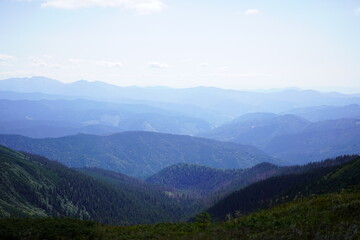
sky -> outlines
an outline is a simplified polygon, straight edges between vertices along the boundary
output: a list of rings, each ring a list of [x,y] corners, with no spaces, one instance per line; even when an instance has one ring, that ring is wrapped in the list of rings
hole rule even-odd
[[[0,78],[43,76],[70,83],[78,80],[101,81],[121,86],[166,86],[179,88],[199,86],[211,86],[223,88],[248,90],[271,89],[294,87],[327,91],[360,92],[360,0],[305,0],[301,1],[289,0],[182,0],[0,0]]]

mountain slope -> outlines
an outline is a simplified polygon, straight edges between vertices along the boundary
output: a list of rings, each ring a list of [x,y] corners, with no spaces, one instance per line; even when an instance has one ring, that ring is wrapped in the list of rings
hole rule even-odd
[[[301,117],[313,122],[329,120],[344,119],[360,119],[360,105],[356,104],[350,104],[352,105],[340,106],[321,106],[305,108],[295,109],[286,112],[286,114],[293,114]]]
[[[59,138],[33,139],[20,136],[10,135],[0,135],[0,144],[16,149],[42,155],[71,167],[81,168],[82,167],[96,167],[124,173],[133,176],[148,176],[166,167],[174,164],[183,162],[204,165],[211,167],[228,169],[235,168],[245,168],[250,167],[262,162],[277,163],[277,160],[267,155],[254,147],[231,143],[227,143],[206,139],[187,136],[155,133],[149,132],[125,132],[117,134],[106,136],[87,135],[83,134]]]
[[[303,197],[307,197],[313,194],[321,194],[337,192],[342,190],[342,189],[360,185],[360,158],[357,156],[347,156],[342,158],[338,158],[338,161],[346,163],[336,166],[327,166],[314,168],[299,174],[292,174],[273,177],[253,184],[245,188],[231,194],[208,209],[208,212],[217,219],[223,220],[227,214],[235,214],[236,210],[242,213],[247,213],[255,211],[259,209],[268,208],[283,202],[288,202],[295,199]]]
[[[162,170],[146,179],[146,182],[162,186],[169,187],[174,190],[179,190],[193,197],[202,197],[207,205],[209,202],[216,203],[213,201],[218,201],[223,197],[232,192],[243,188],[251,184],[271,177],[292,174],[302,174],[317,169],[335,166],[342,164],[350,160],[352,157],[339,157],[334,159],[329,159],[319,162],[315,162],[304,165],[286,166],[278,166],[268,163],[260,163],[250,168],[242,169],[230,169],[226,170],[222,169],[216,169],[204,166],[182,163],[173,165],[163,169]]]
[[[178,200],[179,202],[184,201],[184,199],[179,192],[175,189],[160,185],[148,183],[142,180],[137,179],[121,173],[111,171],[98,168],[79,168],[75,170],[96,180],[113,186],[118,187],[125,191],[131,192],[135,189],[140,190],[147,193],[152,193],[163,192],[167,195],[171,196],[173,198]]]
[[[295,133],[303,131],[311,122],[294,115],[279,115],[268,113],[252,113],[241,116],[230,123],[214,129],[206,133],[199,134],[199,136],[225,141],[229,141],[243,144],[247,144],[255,146],[259,148],[263,148],[275,137],[281,135]]]
[[[269,154],[280,158],[287,159],[295,164],[299,164],[314,161],[318,161],[322,159],[329,158],[336,156],[348,154],[360,154],[360,121],[355,119],[341,119],[337,120],[332,120],[317,122],[312,124],[305,128],[302,132],[274,137],[263,150]]]
[[[303,164],[324,159],[346,154],[360,154],[360,120],[354,119],[340,119],[315,122],[309,122],[309,121],[294,115],[279,115],[264,113],[256,113],[242,116],[230,123],[214,129],[206,133],[200,134],[201,136],[224,141],[229,141],[244,144],[249,144],[255,146],[272,156],[285,160],[289,163],[294,164]]]
[[[175,221],[187,216],[193,210],[190,202],[182,206],[176,201],[168,197],[165,193],[131,184],[134,180],[125,177],[121,186],[97,181],[92,178],[79,173],[60,164],[35,155],[20,153],[4,147],[0,146],[0,213],[0,217],[19,216],[51,216],[56,217],[65,216],[83,219],[89,219],[112,224],[125,224],[150,223],[164,221]]]
[[[146,179],[146,182],[158,185],[166,186],[185,191],[193,195],[203,196],[208,194],[227,185],[242,174],[243,170],[239,169],[238,170],[228,169],[228,170],[209,168],[211,167],[202,166],[191,164],[180,163],[168,167],[162,170]]]
[[[173,165],[163,169],[162,170],[146,179],[146,182],[158,185],[170,187],[184,192],[192,196],[217,198],[232,191],[243,187],[257,181],[265,179],[278,173],[281,168],[269,163],[261,163],[246,169],[216,169],[204,166],[181,163],[179,164]]]

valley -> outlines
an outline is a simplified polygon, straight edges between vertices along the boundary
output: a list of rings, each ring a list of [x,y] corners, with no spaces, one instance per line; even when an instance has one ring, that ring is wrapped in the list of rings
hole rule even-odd
[[[360,240],[360,1],[271,1],[265,0],[217,1],[161,0],[0,0],[0,240]]]
[[[293,93],[291,100],[302,108],[293,108],[285,101],[263,113],[269,96],[281,99],[288,92],[246,94],[238,92],[204,88],[180,90],[155,88],[147,89],[135,88],[130,91],[102,83],[81,82],[71,85],[44,78],[34,78],[31,92],[23,91],[0,81],[0,90],[3,94],[0,100],[0,181],[0,239],[9,239],[9,235],[21,240],[27,234],[28,239],[67,238],[71,235],[83,239],[236,239],[262,239],[265,235],[270,239],[276,239],[285,234],[291,239],[307,237],[318,239],[331,235],[342,236],[346,233],[355,240],[358,234],[350,228],[359,224],[352,213],[358,210],[359,184],[360,114],[356,96],[350,95],[347,103],[341,95],[319,95],[315,92],[287,90]],[[195,95],[201,93],[207,96],[219,96],[226,93],[232,99],[227,107],[198,100]],[[332,211],[335,207],[342,210],[344,219],[341,231]],[[115,96],[111,99],[95,95],[95,87],[104,88]],[[166,94],[156,100],[154,96],[160,91],[174,94],[176,101],[165,102]],[[75,96],[77,86],[86,87],[92,96]],[[256,96],[263,100],[250,107],[239,94],[251,99]],[[327,222],[329,228],[316,229],[311,221]],[[237,105],[237,100],[242,102],[241,111],[229,111],[231,104]],[[311,101],[327,104],[337,101],[333,106],[310,106]],[[133,98],[140,90],[143,98]],[[181,100],[186,96],[193,100],[189,102]],[[305,214],[309,221],[301,222]],[[114,93],[120,94],[123,98],[116,98]],[[49,90],[40,89],[44,84]],[[290,214],[278,215],[290,210]],[[148,96],[156,101],[148,101]]]

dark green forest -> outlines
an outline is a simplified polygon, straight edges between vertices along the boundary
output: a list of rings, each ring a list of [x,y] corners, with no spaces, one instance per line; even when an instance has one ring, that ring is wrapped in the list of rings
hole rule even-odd
[[[155,176],[158,180],[176,182],[172,177],[199,172],[200,185],[205,191],[208,186],[235,176],[234,184],[246,172],[251,170],[254,175],[271,170],[273,177],[258,181],[227,196],[206,211],[199,214],[204,205],[199,201],[195,201],[182,192],[181,188],[185,189],[189,182],[178,182],[178,186],[155,185],[151,183],[146,183],[123,174],[95,168],[71,169],[40,156],[15,151],[5,147],[0,147],[0,192],[0,239],[8,240],[27,239],[100,239],[136,240],[147,239],[268,239],[314,239],[318,240],[333,239],[359,239],[360,221],[358,217],[360,210],[360,158],[356,156],[344,156],[302,166],[279,167],[269,164],[261,164],[250,169],[240,170],[216,170],[216,177],[210,182],[207,175],[215,170],[201,166],[181,164],[167,169]]]
[[[335,159],[307,165],[300,167],[289,168],[286,170],[293,173],[274,177],[261,181],[255,183],[243,189],[234,192],[211,207],[208,211],[215,219],[222,220],[227,216],[236,215],[237,212],[244,214],[267,208],[286,202],[315,195],[329,193],[338,192],[349,188],[358,187],[360,183],[360,158],[357,156],[343,156]],[[340,165],[333,165],[336,163],[344,163]],[[294,173],[296,168],[300,173]],[[303,172],[301,174],[301,168]]]
[[[216,169],[205,166],[181,163],[166,168],[146,179],[146,182],[175,189],[193,198],[201,198],[206,199],[205,203],[215,203],[220,200],[225,196],[235,191],[243,188],[253,183],[275,176],[279,176],[291,174],[300,174],[308,172],[311,170],[340,165],[346,163],[357,156],[343,156],[318,162],[310,163],[305,165],[283,166],[279,166],[268,163],[261,163],[246,169]]]
[[[0,239],[15,240],[22,240],[29,239],[36,240],[47,239],[60,240],[64,239],[85,240],[171,240],[275,240],[283,239],[288,240],[296,240],[300,239],[307,240],[358,240],[360,236],[360,221],[358,215],[360,211],[360,192],[343,192],[297,200],[245,216],[240,215],[235,218],[230,218],[226,221],[212,223],[207,217],[199,218],[197,222],[189,223],[162,223],[149,225],[123,226],[106,226],[93,222],[62,218],[54,219],[0,219]]]
[[[109,224],[122,225],[184,220],[196,211],[196,205],[185,200],[172,198],[159,190],[131,185],[127,187],[113,185],[104,181],[99,181],[66,167],[59,163],[50,161],[43,157],[25,153],[20,153],[4,147],[0,147],[0,193],[0,217],[42,217],[46,216],[57,217],[63,216],[96,221]]]

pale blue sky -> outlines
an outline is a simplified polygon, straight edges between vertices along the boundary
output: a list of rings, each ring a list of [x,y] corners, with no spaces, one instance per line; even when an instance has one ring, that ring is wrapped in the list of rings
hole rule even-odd
[[[294,87],[353,92],[360,91],[360,0],[307,0],[303,1],[279,0],[227,0],[190,1],[185,0],[0,0],[0,78],[41,75],[68,82],[84,79],[91,81],[98,80],[123,86],[135,85],[140,86],[150,86],[159,85],[175,87],[210,86],[239,89],[264,89]]]

